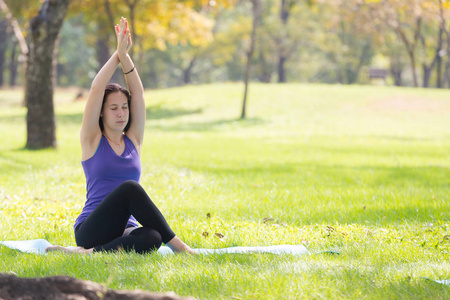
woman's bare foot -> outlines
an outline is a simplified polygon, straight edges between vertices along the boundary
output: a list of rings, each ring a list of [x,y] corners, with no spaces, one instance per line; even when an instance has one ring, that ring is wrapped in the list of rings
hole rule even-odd
[[[56,251],[63,252],[69,254],[92,254],[93,250],[93,248],[87,249],[82,248],[84,247],[65,247],[56,245],[54,246],[50,246],[45,248],[45,252],[51,252]]]
[[[178,253],[182,253],[197,254],[192,248],[187,245],[176,236],[168,242],[167,245],[173,252]]]
[[[190,254],[195,255],[198,253],[196,252],[190,247],[186,245],[186,247],[184,251],[185,252]]]

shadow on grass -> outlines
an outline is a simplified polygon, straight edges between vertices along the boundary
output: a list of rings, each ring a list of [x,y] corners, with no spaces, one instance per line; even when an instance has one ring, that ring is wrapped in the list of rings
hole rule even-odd
[[[228,119],[216,120],[204,122],[189,122],[173,125],[163,125],[159,124],[151,125],[151,130],[166,131],[218,131],[223,128],[229,130],[230,128],[233,129],[235,128],[237,130],[241,128],[246,128],[256,126],[263,125],[267,122],[260,118],[247,118],[243,120],[238,118]]]
[[[146,109],[146,117],[147,121],[149,120],[164,119],[175,118],[180,116],[196,114],[202,113],[202,109],[187,110],[181,109],[174,109],[156,108],[152,107]],[[57,115],[57,122],[63,124],[78,124],[81,126],[83,116],[82,112],[77,114],[65,114]],[[17,120],[18,117],[14,116],[16,117],[11,117],[11,119],[7,119],[7,121],[11,121]]]
[[[34,162],[27,160],[20,159],[16,157],[10,156],[0,152],[0,174],[11,174],[24,173],[28,171],[31,165],[33,168],[38,166],[39,162]],[[19,148],[21,149],[16,149],[11,151],[17,152],[22,151],[27,149],[23,148]]]
[[[181,116],[197,114],[201,114],[204,110],[200,108],[194,109],[182,109],[178,108],[176,109],[168,109],[164,108],[159,105],[157,106],[147,107],[146,112],[147,120],[155,120],[164,119],[175,118]]]
[[[15,115],[2,116],[1,119],[1,123],[12,124],[17,124],[26,123],[26,115],[19,114],[15,114]]]
[[[224,119],[201,122],[193,122],[191,121],[173,125],[151,124],[151,130],[170,131],[209,131],[216,130],[223,126],[250,127],[266,124],[265,120],[258,118],[247,118],[243,120],[237,118],[233,119]],[[166,119],[170,119],[190,115],[200,114],[204,111],[201,108],[189,110],[183,109],[171,109],[150,107],[152,108],[147,108],[147,113],[146,117],[147,121]],[[71,125],[75,124],[81,126],[82,118],[82,113],[78,114],[66,114],[57,116],[57,124]],[[6,121],[12,122],[16,120],[17,121],[19,117],[12,117]]]
[[[266,177],[276,179],[281,179],[286,176],[286,182],[280,182],[282,186],[287,182],[295,186],[308,186],[313,183],[331,187],[341,186],[343,188],[363,185],[371,187],[396,187],[401,188],[407,186],[413,186],[431,188],[448,188],[448,179],[450,175],[448,168],[442,166],[404,167],[372,166],[368,165],[358,166],[350,166],[303,163],[281,164],[266,161],[263,165],[254,166],[247,164],[237,164],[234,166],[227,165],[219,166],[215,165],[212,167],[203,165],[195,171],[227,177],[240,177],[249,178]],[[197,168],[190,166],[194,170]],[[295,178],[298,180],[291,180]]]
[[[0,174],[18,174],[28,172],[31,168],[36,169],[43,170],[43,162],[41,161],[42,157],[39,156],[40,159],[36,159],[32,154],[41,155],[47,153],[46,159],[48,157],[50,162],[52,157],[55,153],[56,155],[58,150],[51,147],[42,149],[29,149],[24,146],[18,148],[4,149],[0,152]]]

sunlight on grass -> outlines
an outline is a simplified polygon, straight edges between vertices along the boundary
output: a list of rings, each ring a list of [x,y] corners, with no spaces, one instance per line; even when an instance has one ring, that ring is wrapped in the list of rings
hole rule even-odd
[[[373,299],[400,298],[449,298],[448,287],[423,279],[449,279],[450,225],[449,179],[450,175],[450,104],[448,91],[385,87],[292,84],[274,85],[255,84],[251,85],[247,120],[239,120],[243,85],[228,83],[147,91],[147,126],[143,151],[141,183],[164,214],[177,235],[196,248],[293,244],[303,244],[314,254],[309,256],[243,255],[215,255],[194,257],[127,254],[98,254],[88,257],[62,255],[56,252],[45,256],[26,254],[0,247],[0,272],[16,272],[20,276],[46,276],[62,274],[95,281],[116,289],[144,289],[152,291],[170,291],[205,299],[239,299],[358,298]],[[0,144],[0,224],[1,240],[18,240],[44,238],[55,244],[74,245],[73,224],[85,201],[85,182],[80,160],[79,129],[85,103],[73,101],[73,91],[58,91],[56,101],[58,149],[31,151],[23,149],[26,140],[25,109],[20,106],[20,91],[2,91],[0,95],[0,125],[5,143]],[[322,251],[333,251],[341,254],[328,254]]]

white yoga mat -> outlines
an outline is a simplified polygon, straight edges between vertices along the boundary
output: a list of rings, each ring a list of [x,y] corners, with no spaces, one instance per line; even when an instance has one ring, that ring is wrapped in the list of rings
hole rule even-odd
[[[242,247],[234,247],[214,249],[198,248],[193,250],[200,254],[230,253],[231,254],[261,253],[284,254],[307,255],[312,254],[302,245],[279,245],[275,246]],[[36,240],[14,241],[0,241],[0,244],[9,248],[18,250],[26,253],[45,254],[45,248],[53,245],[44,239],[34,239]],[[174,253],[168,246],[161,246],[158,251],[158,253],[165,255]]]
[[[433,280],[436,282],[441,284],[448,285],[450,286],[450,280]]]
[[[436,282],[437,283],[450,286],[450,279],[444,280],[434,280],[427,277],[421,277],[424,279]]]

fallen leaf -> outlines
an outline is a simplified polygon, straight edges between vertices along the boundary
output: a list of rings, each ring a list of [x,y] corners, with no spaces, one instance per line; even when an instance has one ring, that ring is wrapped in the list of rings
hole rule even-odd
[[[334,228],[330,226],[326,226],[325,230],[331,232],[336,230]]]
[[[274,219],[270,217],[265,217],[267,218],[263,218],[263,223],[273,222],[274,220]]]
[[[214,234],[220,238],[223,238],[224,236],[224,235],[220,233],[216,233]]]

